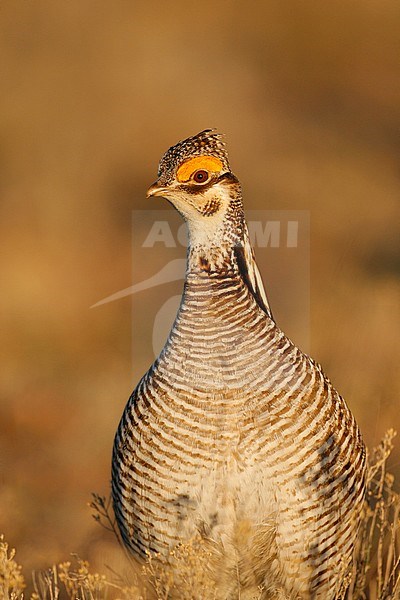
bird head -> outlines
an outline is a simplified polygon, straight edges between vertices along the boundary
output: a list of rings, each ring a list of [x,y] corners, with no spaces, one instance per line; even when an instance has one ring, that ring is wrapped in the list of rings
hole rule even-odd
[[[189,236],[188,271],[210,271],[236,269],[263,310],[272,317],[262,280],[255,261],[244,216],[240,183],[230,169],[228,157],[222,136],[210,128],[169,148],[160,161],[157,181],[148,188],[147,196],[163,196],[183,215],[188,224]]]
[[[240,184],[230,169],[226,149],[221,135],[210,129],[207,129],[194,136],[184,140],[169,149],[163,156],[160,162],[157,181],[148,189],[147,196],[161,196],[170,201],[183,216],[189,225],[189,230],[200,227],[204,230],[211,230],[220,225],[229,210],[241,204]]]

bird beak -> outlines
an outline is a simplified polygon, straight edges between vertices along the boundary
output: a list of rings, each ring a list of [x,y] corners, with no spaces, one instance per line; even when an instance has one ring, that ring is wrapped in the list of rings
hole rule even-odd
[[[156,182],[151,185],[148,189],[147,192],[146,197],[149,198],[152,196],[162,196],[167,192],[169,188],[160,186],[157,180]]]

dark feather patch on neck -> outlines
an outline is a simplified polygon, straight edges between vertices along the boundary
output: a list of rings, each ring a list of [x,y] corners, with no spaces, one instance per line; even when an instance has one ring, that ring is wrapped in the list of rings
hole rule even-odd
[[[253,296],[255,300],[262,310],[271,318],[273,318],[270,308],[266,306],[264,301],[257,287],[255,290],[251,282],[246,259],[243,246],[235,245],[233,249],[234,253],[241,276],[244,282]]]

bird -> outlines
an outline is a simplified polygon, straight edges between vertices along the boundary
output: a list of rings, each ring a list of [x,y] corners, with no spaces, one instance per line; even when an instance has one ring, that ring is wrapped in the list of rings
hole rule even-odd
[[[214,129],[207,129],[170,147],[160,159],[157,181],[148,188],[147,197],[163,197],[181,214],[188,227],[187,265],[181,304],[164,348],[130,395],[115,436],[112,461],[112,492],[114,511],[123,542],[132,554],[142,558],[152,554],[167,562],[172,549],[198,535],[210,542],[210,562],[215,561],[216,598],[316,599],[333,600],[343,595],[343,583],[349,575],[365,495],[366,477],[366,451],[355,417],[318,364],[291,341],[275,322],[250,240],[244,212],[240,180],[232,173],[223,136]]]

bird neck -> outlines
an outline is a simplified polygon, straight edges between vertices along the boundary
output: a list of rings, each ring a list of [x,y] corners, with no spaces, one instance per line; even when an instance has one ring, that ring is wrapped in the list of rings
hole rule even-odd
[[[245,220],[241,197],[237,195],[231,203],[228,210],[219,220],[215,219],[208,227],[201,227],[202,223],[189,223],[189,241],[186,280],[186,293],[190,287],[196,288],[196,281],[208,282],[212,288],[225,287],[229,280],[241,280],[258,305],[269,318],[273,319],[268,299],[260,273],[256,263],[254,254],[250,241],[247,225]],[[186,294],[184,292],[183,303],[185,303]]]
[[[220,273],[237,271],[237,263],[235,257],[235,247],[242,247],[248,237],[247,226],[245,220],[241,196],[236,195],[230,201],[227,211],[223,213],[218,213],[200,220],[188,221],[189,239],[187,269],[188,274]]]

